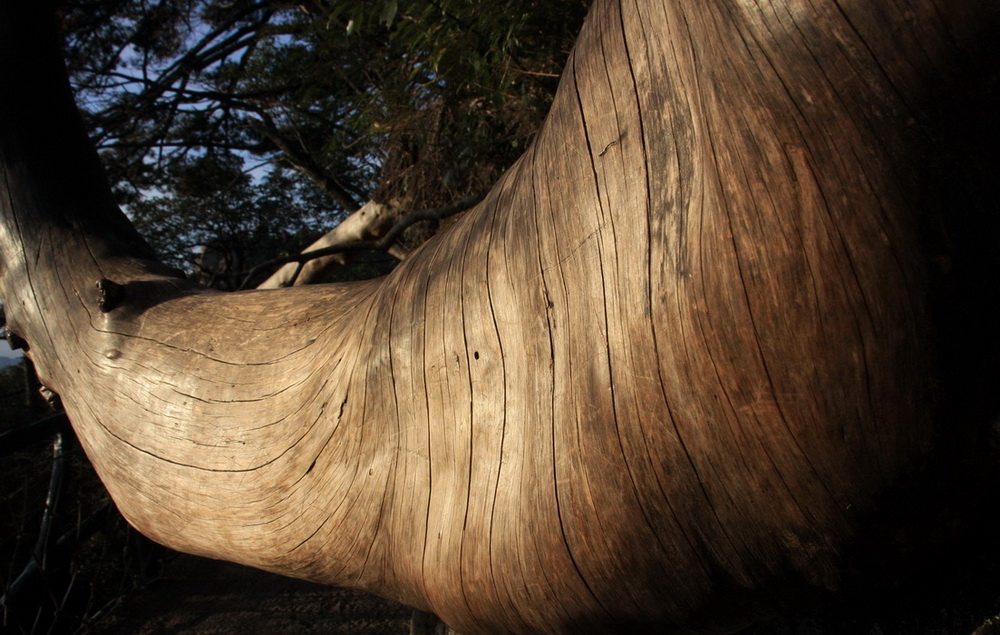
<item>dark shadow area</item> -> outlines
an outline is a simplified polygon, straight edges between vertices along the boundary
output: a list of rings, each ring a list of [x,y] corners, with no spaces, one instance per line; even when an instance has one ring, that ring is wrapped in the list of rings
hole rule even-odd
[[[748,635],[885,635],[976,634],[1000,633],[1000,394],[1000,120],[1000,44],[997,16],[979,25],[979,43],[962,50],[956,60],[943,66],[954,70],[953,76],[936,78],[927,86],[924,121],[917,122],[912,143],[914,201],[922,213],[922,231],[926,245],[937,369],[936,422],[938,427],[932,457],[886,496],[861,533],[865,538],[846,555],[845,592],[833,604],[799,612],[744,631]]]
[[[197,633],[205,635],[292,633],[364,633],[407,634],[413,609],[362,592],[335,588],[283,577],[229,563],[178,554],[167,563],[163,575],[149,584],[142,592],[127,599],[114,612],[84,631],[96,635],[138,635],[162,633]]]

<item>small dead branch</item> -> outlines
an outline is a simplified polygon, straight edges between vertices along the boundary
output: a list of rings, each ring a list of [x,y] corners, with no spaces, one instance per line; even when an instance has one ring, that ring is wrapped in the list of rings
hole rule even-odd
[[[279,265],[296,264],[290,268],[284,267],[279,272],[260,285],[256,288],[274,288],[304,283],[300,276],[306,264],[318,259],[352,252],[367,251],[388,251],[399,238],[406,229],[419,222],[441,220],[470,209],[485,198],[484,192],[456,201],[452,205],[411,213],[401,218],[380,237],[374,240],[367,240],[356,238],[333,243],[326,247],[309,249],[301,253],[274,259],[256,266],[249,271],[239,289],[246,289],[253,278],[261,271]]]

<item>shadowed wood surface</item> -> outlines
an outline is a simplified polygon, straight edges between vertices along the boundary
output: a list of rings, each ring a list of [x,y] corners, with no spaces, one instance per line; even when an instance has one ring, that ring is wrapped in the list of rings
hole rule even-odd
[[[893,2],[597,1],[580,37],[547,122],[532,147],[476,209],[380,281],[226,294],[196,288],[157,267],[107,195],[59,75],[55,52],[38,45],[43,22],[28,5],[0,0],[0,86],[42,85],[29,95],[0,93],[0,284],[11,328],[27,342],[43,382],[58,393],[88,454],[125,516],[143,532],[171,547],[318,581],[365,589],[437,614],[461,631],[500,632],[733,628],[796,597],[837,589],[846,556],[891,485],[921,463],[932,441],[928,256],[917,234],[926,213],[924,149],[935,141],[927,94],[948,72],[961,42],[973,41],[995,13],[989,4],[918,0]]]

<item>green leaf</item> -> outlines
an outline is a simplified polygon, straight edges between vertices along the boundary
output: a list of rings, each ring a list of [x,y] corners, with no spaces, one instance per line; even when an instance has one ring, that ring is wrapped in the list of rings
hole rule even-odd
[[[395,0],[390,0],[384,3],[382,9],[380,17],[380,23],[384,24],[387,26],[391,26],[398,9],[398,2]]]

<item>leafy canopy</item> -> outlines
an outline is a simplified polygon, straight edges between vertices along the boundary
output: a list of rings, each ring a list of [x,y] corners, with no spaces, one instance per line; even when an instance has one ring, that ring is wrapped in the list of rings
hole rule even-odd
[[[246,0],[64,0],[61,10],[69,67],[81,107],[120,198],[155,244],[177,264],[191,270],[207,267],[199,252],[226,244],[225,269],[231,273],[295,248],[368,200],[392,203],[404,211],[440,206],[484,190],[522,153],[548,108],[562,66],[589,3],[585,0],[408,0]],[[219,269],[206,274],[221,280]]]

